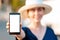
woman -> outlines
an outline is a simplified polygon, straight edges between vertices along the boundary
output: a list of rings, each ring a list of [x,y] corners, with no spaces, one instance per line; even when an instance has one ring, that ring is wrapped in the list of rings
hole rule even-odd
[[[17,11],[20,12],[22,14],[22,18],[24,18],[23,14],[24,15],[27,15],[30,20],[31,23],[26,27],[22,27],[21,32],[21,34],[19,35],[15,35],[17,39],[18,40],[22,40],[20,39],[25,40],[57,40],[57,38],[52,29],[48,27],[45,27],[41,25],[41,20],[43,16],[44,15],[49,13],[52,9],[51,7],[45,4],[43,4],[43,0],[26,0],[26,2],[25,6],[24,6]],[[9,26],[8,23],[7,25]]]

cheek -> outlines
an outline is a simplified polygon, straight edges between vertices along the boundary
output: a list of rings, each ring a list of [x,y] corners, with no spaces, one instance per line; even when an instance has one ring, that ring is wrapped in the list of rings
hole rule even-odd
[[[41,12],[39,14],[39,18],[42,18],[44,14],[45,13]]]
[[[44,12],[39,12],[39,15],[42,16],[44,15]]]
[[[28,13],[29,18],[33,18],[33,16],[34,14],[30,12],[29,15]]]

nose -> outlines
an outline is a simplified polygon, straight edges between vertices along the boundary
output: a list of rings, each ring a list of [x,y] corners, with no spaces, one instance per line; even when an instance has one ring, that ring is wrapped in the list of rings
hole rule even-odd
[[[39,13],[37,9],[35,9],[35,15],[39,15]]]

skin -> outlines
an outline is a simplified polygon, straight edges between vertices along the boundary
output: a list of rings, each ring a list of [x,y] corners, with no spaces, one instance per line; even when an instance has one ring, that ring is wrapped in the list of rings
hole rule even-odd
[[[41,33],[40,30],[42,31],[41,25],[42,27],[41,22],[41,20],[44,14],[44,10],[46,10],[42,7],[37,7],[35,8],[34,8],[27,10],[29,18],[31,22],[30,26],[29,24],[28,27],[32,32],[33,34],[37,36],[37,38],[41,36],[38,35]],[[23,30],[21,30],[21,34],[19,35],[15,35],[13,36],[17,37],[18,40],[20,40],[25,37],[25,34]],[[6,26],[8,33],[9,31],[9,21]],[[21,23],[20,26],[22,26]],[[37,35],[37,33],[38,33],[38,34]]]
[[[39,39],[37,40],[41,40],[41,39],[44,35],[45,31],[45,27],[44,29],[41,24],[41,20],[44,14],[44,10],[46,10],[42,7],[38,7],[30,9],[27,11],[28,13],[29,18],[31,22],[30,26],[29,24],[28,27],[33,34]]]
[[[34,28],[37,28],[41,26],[41,20],[44,14],[44,8],[42,7],[36,7],[38,8],[33,8],[28,10],[28,15],[32,25]]]

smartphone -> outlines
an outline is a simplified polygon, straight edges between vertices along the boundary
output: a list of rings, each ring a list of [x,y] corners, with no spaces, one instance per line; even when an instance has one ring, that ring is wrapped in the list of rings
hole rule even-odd
[[[9,33],[12,34],[20,34],[20,23],[21,19],[20,21],[21,18],[20,13],[9,13],[9,20],[10,26]]]

